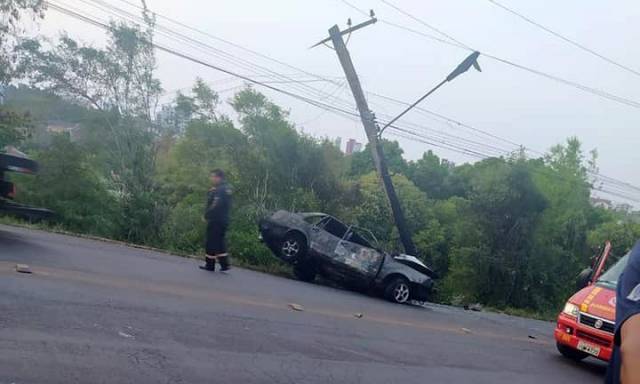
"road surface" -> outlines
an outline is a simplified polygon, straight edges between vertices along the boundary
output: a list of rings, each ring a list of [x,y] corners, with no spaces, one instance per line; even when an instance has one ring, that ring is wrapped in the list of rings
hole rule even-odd
[[[570,362],[559,356],[552,341],[552,323],[431,305],[425,308],[395,305],[373,297],[239,269],[223,274],[198,270],[198,261],[114,244],[0,225],[0,384],[45,383],[482,383],[601,383],[605,366],[597,361]],[[15,271],[16,263],[29,264],[34,274],[22,274]],[[303,306],[303,311],[292,310],[291,303]]]

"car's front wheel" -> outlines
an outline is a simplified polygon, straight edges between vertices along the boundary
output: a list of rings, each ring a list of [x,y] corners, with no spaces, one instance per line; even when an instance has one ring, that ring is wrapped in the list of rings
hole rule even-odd
[[[557,348],[560,353],[565,357],[575,361],[580,361],[588,357],[588,353],[582,352],[560,343],[556,343]]]
[[[411,290],[409,281],[403,277],[397,277],[392,280],[386,285],[384,293],[384,297],[388,300],[396,303],[403,304],[408,302],[411,296]]]
[[[307,249],[306,239],[301,233],[297,232],[291,232],[286,234],[280,244],[279,250],[280,256],[283,260],[290,263],[301,260],[306,253]]]

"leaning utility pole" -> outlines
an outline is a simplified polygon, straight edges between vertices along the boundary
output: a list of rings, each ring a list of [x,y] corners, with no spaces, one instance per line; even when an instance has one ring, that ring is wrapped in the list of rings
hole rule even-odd
[[[405,253],[412,255],[417,255],[416,248],[412,240],[401,205],[389,174],[381,143],[379,142],[378,129],[374,115],[370,110],[358,77],[349,53],[342,37],[346,33],[350,33],[365,26],[375,23],[377,19],[373,18],[370,20],[341,32],[338,26],[336,25],[329,29],[330,38],[324,40],[318,44],[331,40],[340,62],[342,66],[356,103],[370,146],[372,155],[376,169],[381,179],[390,204],[394,219]]]

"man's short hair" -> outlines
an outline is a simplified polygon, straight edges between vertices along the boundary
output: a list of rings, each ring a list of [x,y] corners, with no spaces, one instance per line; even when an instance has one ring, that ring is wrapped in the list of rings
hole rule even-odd
[[[211,174],[212,175],[223,179],[225,178],[225,174],[223,170],[221,169],[215,169],[210,172]]]

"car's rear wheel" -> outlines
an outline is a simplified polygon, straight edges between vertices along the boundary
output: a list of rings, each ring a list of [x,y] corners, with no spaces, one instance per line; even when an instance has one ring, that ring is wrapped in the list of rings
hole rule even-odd
[[[408,302],[411,296],[411,290],[409,281],[403,277],[398,277],[393,279],[386,285],[384,293],[384,297],[388,300],[396,303],[403,304]]]
[[[316,269],[312,265],[304,263],[300,263],[295,265],[293,271],[296,278],[302,281],[307,282],[312,282],[315,278],[317,274]]]
[[[305,237],[301,233],[297,232],[291,232],[286,234],[283,240],[281,241],[279,249],[280,256],[284,261],[289,262],[293,262],[301,260],[307,252],[307,246]]]
[[[580,361],[584,359],[589,356],[587,353],[580,351],[577,350],[565,345],[560,343],[556,343],[557,348],[560,353],[565,357],[575,361]]]

